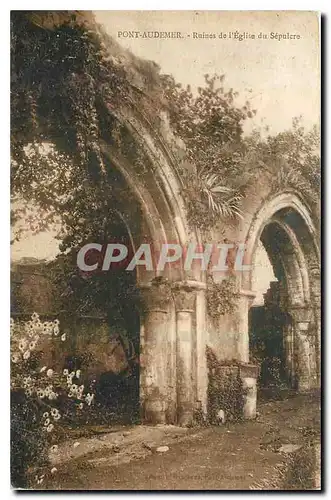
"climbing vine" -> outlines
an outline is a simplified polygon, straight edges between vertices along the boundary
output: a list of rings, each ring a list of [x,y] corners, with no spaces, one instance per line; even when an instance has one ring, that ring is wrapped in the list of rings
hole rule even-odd
[[[209,275],[207,283],[207,292],[206,296],[207,300],[207,308],[209,317],[215,320],[217,320],[226,314],[232,314],[236,309],[238,294],[236,280],[235,276],[230,275],[229,277],[224,279],[220,282],[216,283],[211,275]]]
[[[14,11],[11,17],[11,145],[13,158],[21,164],[25,161],[24,148],[28,142],[33,144],[48,141],[54,142],[59,151],[70,154],[79,166],[83,165],[92,177],[105,171],[99,144],[100,138],[110,133],[115,119],[114,111],[119,101],[128,95],[128,87],[124,71],[110,59],[105,42],[100,35],[86,24],[77,22],[75,14],[65,16],[59,23],[46,28],[34,13]]]
[[[243,414],[244,400],[247,393],[247,389],[244,389],[240,374],[240,366],[238,362],[234,360],[223,363],[219,361],[211,348],[207,347],[206,352],[208,371],[208,401],[207,408],[208,420],[210,424],[219,424],[218,413],[221,409],[224,413],[225,421],[233,421],[243,419]]]

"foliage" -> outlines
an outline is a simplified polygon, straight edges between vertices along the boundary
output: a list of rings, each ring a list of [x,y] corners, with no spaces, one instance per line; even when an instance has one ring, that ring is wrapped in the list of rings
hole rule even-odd
[[[271,176],[273,190],[278,191],[285,188],[291,188],[301,193],[309,205],[315,210],[320,200],[321,175],[320,164],[320,135],[317,125],[308,131],[304,129],[301,118],[293,118],[292,128],[273,136],[269,135],[265,140],[258,131],[244,140],[258,161],[261,169]]]
[[[82,276],[78,274],[75,262],[77,251],[84,244],[95,241],[108,243],[113,235],[114,208],[133,203],[129,190],[124,189],[121,177],[101,152],[100,145],[102,140],[114,145],[139,169],[141,164],[145,166],[149,163],[142,160],[139,146],[134,143],[116,117],[121,104],[131,103],[132,89],[124,67],[109,52],[110,41],[93,22],[83,22],[73,13],[35,13],[27,12],[12,12],[11,142],[12,148],[11,180],[13,240],[18,240],[27,226],[35,233],[51,228],[55,229],[61,242],[60,250],[64,255],[58,267],[59,275],[56,280],[65,301],[70,296],[72,309],[92,306],[99,308],[100,304],[109,294],[111,284],[101,276]],[[150,67],[146,64],[141,67],[142,72],[152,79]],[[78,291],[80,296],[74,302],[72,291]]]
[[[222,316],[226,314],[232,314],[236,307],[238,294],[235,276],[230,275],[228,278],[224,278],[220,283],[216,283],[211,275],[208,276],[206,299],[207,297],[207,308],[209,317],[213,319],[218,320]]]
[[[212,226],[216,226],[220,220],[230,220],[235,217],[242,217],[242,213],[240,207],[240,203],[243,197],[242,193],[222,184],[222,180],[219,174],[214,173],[210,170],[197,173],[189,173],[185,174],[186,184],[183,191],[187,195],[187,207],[190,224],[203,230],[208,231]]]
[[[255,130],[248,136],[243,135],[243,126],[246,120],[251,118],[256,114],[256,110],[252,110],[248,100],[242,108],[236,104],[237,93],[231,89],[226,91],[224,85],[224,75],[205,76],[205,86],[199,88],[197,93],[193,94],[189,86],[185,90],[168,75],[163,77],[171,123],[175,131],[185,146],[186,155],[181,170],[185,185],[184,190],[188,195],[188,207],[190,222],[204,230],[214,227],[220,220],[230,221],[242,216],[240,205],[247,189],[259,176],[271,175],[272,190],[290,187],[302,193],[309,204],[317,205],[319,201],[320,176],[319,133],[317,126],[306,132],[299,118],[294,118],[292,129],[274,135],[262,136],[261,131]]]
[[[68,418],[73,418],[91,405],[95,395],[85,392],[84,387],[80,382],[82,375],[80,370],[69,373],[68,369],[63,370],[61,365],[62,343],[66,342],[66,335],[60,333],[58,320],[41,323],[38,314],[34,313],[29,321],[25,322],[11,321],[11,373],[12,433],[11,437],[12,459],[12,482],[14,487],[25,487],[28,468],[32,466],[41,466],[47,464],[48,453],[56,453],[57,449],[56,441],[57,427]],[[37,475],[36,480],[39,485],[43,482],[44,475]]]
[[[240,204],[243,195],[242,190],[243,185],[242,176],[246,154],[243,141],[243,125],[244,121],[254,116],[257,110],[251,110],[248,100],[241,109],[234,103],[239,94],[231,89],[227,91],[224,86],[225,75],[215,75],[211,77],[207,74],[205,78],[205,87],[199,87],[197,93],[193,94],[189,85],[185,90],[170,75],[164,75],[162,81],[168,102],[168,108],[171,124],[179,138],[184,142],[186,154],[185,161],[193,166],[189,169],[182,169],[182,174],[186,185],[185,189],[190,196],[189,211],[191,222],[203,229],[207,229],[214,225],[217,220],[241,217]]]
[[[217,414],[220,409],[224,411],[226,421],[232,421],[241,419],[243,415],[243,411],[244,399],[246,394],[240,376],[239,366],[237,362],[230,363],[228,362],[224,364],[218,360],[212,349],[207,348],[208,384],[208,416],[209,422],[213,424],[217,423]]]
[[[11,141],[13,158],[21,165],[25,161],[24,148],[28,143],[54,142],[60,152],[68,153],[75,158],[78,167],[85,169],[94,177],[104,170],[99,140],[107,129],[111,131],[114,118],[110,110],[124,95],[127,88],[124,71],[110,59],[105,42],[99,33],[86,24],[76,22],[75,14],[66,16],[56,25],[47,28],[35,20],[35,14],[27,12],[13,11],[11,15],[11,45],[12,49],[11,68]]]

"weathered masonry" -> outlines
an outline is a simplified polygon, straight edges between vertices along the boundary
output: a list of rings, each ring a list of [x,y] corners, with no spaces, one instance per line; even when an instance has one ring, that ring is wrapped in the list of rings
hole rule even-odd
[[[254,293],[251,288],[252,271],[241,273],[236,277],[238,293],[234,313],[222,316],[218,322],[208,316],[206,302],[207,276],[199,266],[188,271],[178,266],[165,268],[164,272],[146,271],[142,265],[137,270],[137,283],[142,293],[143,305],[141,312],[140,395],[144,419],[154,423],[177,423],[185,425],[192,421],[196,408],[206,410],[208,377],[207,373],[206,348],[211,347],[220,361],[234,360],[251,369],[247,376],[243,375],[249,394],[245,413],[248,418],[254,416],[255,385],[257,372],[250,364],[248,316]],[[320,262],[318,230],[300,193],[290,189],[271,193],[268,181],[264,179],[257,188],[246,197],[244,211],[245,217],[235,226],[226,228],[227,241],[246,242],[246,262],[254,265],[254,255],[259,239],[264,244],[282,290],[281,306],[289,319],[285,330],[286,362],[292,385],[303,391],[318,387],[320,382]],[[156,249],[161,242],[177,243],[185,247],[190,241],[202,246],[201,235],[189,226],[186,215],[185,202],[181,193],[181,180],[176,169],[176,163],[163,137],[150,128],[137,109],[125,115],[125,126],[144,149],[152,167],[153,174],[147,169],[138,173],[130,162],[109,145],[104,144],[104,152],[121,175],[121,194],[116,209],[126,226],[133,248],[137,248],[144,241],[150,241]],[[136,203],[123,203],[123,192],[132,192]],[[225,237],[215,233],[212,240],[217,241]]]

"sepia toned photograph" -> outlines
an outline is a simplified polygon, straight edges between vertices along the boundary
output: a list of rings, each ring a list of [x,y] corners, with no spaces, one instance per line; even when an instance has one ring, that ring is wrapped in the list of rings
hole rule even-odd
[[[321,15],[312,11],[68,11],[10,11],[10,197],[11,211],[10,376],[10,482],[12,490],[77,491],[309,491],[322,490],[321,441],[321,172],[320,150],[321,120]]]

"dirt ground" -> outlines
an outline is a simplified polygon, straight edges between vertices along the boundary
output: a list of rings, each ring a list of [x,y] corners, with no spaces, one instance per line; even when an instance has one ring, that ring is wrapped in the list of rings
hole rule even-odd
[[[260,402],[257,420],[223,425],[218,427],[184,429],[173,426],[160,426],[156,427],[138,426],[118,430],[81,442],[74,448],[72,443],[67,443],[57,458],[53,457],[53,464],[58,470],[44,482],[42,489],[53,490],[220,490],[279,489],[315,489],[319,487],[320,475],[316,465],[319,459],[320,445],[320,400],[317,394],[301,395],[286,395],[277,401]],[[159,445],[167,445],[169,450],[162,453],[155,451]],[[294,447],[283,445],[298,445]]]

